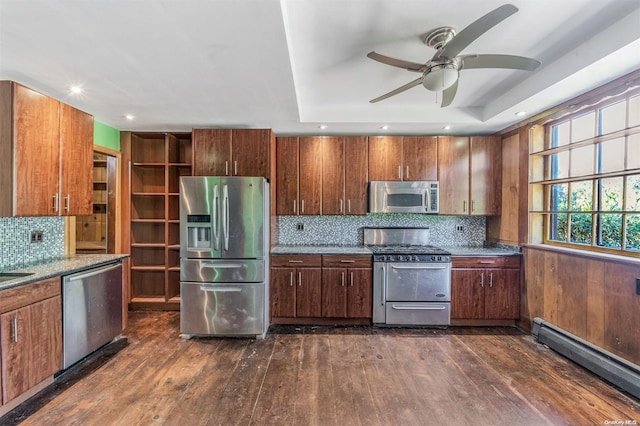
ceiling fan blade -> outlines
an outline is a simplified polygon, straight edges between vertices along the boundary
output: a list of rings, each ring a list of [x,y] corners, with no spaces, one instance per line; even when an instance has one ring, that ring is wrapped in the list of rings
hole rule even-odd
[[[538,68],[541,63],[540,61],[530,58],[512,55],[488,54],[481,54],[479,55],[463,55],[459,57],[462,64],[461,69],[495,68],[502,68],[511,69],[532,71]]]
[[[366,55],[372,59],[385,64],[405,69],[409,71],[420,72],[424,71],[426,65],[402,60],[379,54],[373,51]]]
[[[454,84],[442,92],[442,98],[441,107],[445,107],[450,105],[452,102],[456,94],[458,85],[458,80],[456,80]]]
[[[466,27],[450,40],[434,57],[434,59],[441,57],[453,58],[459,54],[462,50],[487,31],[493,27],[518,11],[518,8],[510,4],[506,4],[497,8],[478,19]]]
[[[370,103],[375,103],[388,98],[395,95],[403,92],[411,88],[421,84],[423,78],[422,76],[417,79],[406,84],[394,90],[374,99],[370,100]]]

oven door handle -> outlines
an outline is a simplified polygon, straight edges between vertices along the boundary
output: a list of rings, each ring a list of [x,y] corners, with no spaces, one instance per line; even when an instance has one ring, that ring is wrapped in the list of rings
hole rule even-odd
[[[432,270],[447,269],[449,265],[440,266],[439,264],[438,266],[430,265],[426,264],[426,265],[421,264],[419,265],[413,265],[401,266],[391,265],[390,267],[393,269],[404,269],[409,270],[413,269],[414,270],[416,269],[421,270],[419,269],[428,270]]]
[[[199,290],[206,292],[241,292],[242,290],[241,288],[237,287],[210,287],[205,285],[201,285]]]
[[[234,263],[202,263],[201,266],[203,268],[227,269],[238,269],[243,268],[244,264]]]
[[[426,306],[422,305],[418,306],[404,305],[400,305],[400,306],[392,304],[392,309],[399,310],[444,310],[447,308],[444,306]]]

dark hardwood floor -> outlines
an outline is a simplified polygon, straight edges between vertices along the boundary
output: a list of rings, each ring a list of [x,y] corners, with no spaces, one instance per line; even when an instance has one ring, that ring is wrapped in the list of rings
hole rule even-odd
[[[640,403],[533,340],[530,336],[510,328],[391,329],[362,327],[273,327],[265,340],[208,338],[184,340],[179,336],[179,312],[132,312],[125,339],[110,345],[60,375],[49,389],[2,418],[0,424],[49,425],[120,425],[159,424],[187,426],[205,424],[236,425],[542,425],[603,425],[613,421],[640,425]]]

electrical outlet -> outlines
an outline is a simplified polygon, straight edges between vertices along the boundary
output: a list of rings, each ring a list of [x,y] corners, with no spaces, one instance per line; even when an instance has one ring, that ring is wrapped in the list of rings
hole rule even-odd
[[[296,226],[296,230],[299,231],[303,231],[304,229],[304,224],[302,223],[297,223]]]
[[[636,278],[636,294],[639,295],[640,295],[640,278]]]
[[[43,240],[43,231],[31,231],[30,240],[31,243],[41,243]]]
[[[463,225],[456,225],[456,231],[463,232],[463,229],[464,231]]]

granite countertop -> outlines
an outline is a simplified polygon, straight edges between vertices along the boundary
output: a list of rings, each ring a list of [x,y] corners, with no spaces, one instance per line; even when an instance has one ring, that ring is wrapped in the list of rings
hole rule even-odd
[[[130,255],[125,254],[76,254],[59,259],[47,261],[39,264],[34,264],[21,268],[10,270],[3,270],[2,272],[32,273],[32,275],[11,279],[6,281],[0,282],[0,291],[10,288],[26,284],[57,276],[66,275],[73,273],[116,262]]]
[[[349,246],[313,245],[278,245],[271,249],[271,254],[327,254],[372,255],[371,251],[362,245]],[[472,247],[446,246],[441,248],[450,252],[455,256],[506,256],[519,255],[520,252],[506,248],[490,247]]]
[[[271,254],[317,254],[319,255],[323,254],[330,255],[328,254],[361,255],[372,255],[371,251],[362,245],[348,246],[318,245],[279,245],[271,248]]]

